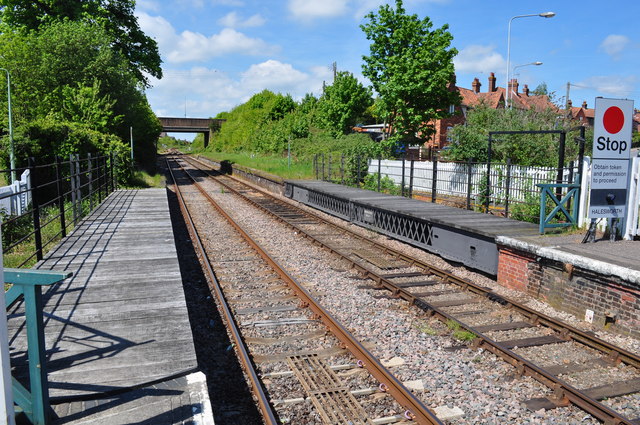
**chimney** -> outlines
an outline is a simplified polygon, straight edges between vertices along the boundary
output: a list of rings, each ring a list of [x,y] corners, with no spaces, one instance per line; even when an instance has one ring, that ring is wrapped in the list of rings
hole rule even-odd
[[[513,79],[509,82],[508,87],[508,88],[511,94],[509,95],[511,96],[516,95],[518,94],[518,90],[519,84],[517,80],[518,79]]]
[[[583,100],[582,107],[582,108],[587,109],[587,104],[586,99],[584,102]]]
[[[567,107],[568,109],[572,108],[572,102],[573,101],[569,100],[567,102]]]
[[[523,92],[524,96],[529,96],[529,91],[530,91],[527,84],[525,84],[523,88]]]
[[[478,78],[477,77],[473,79],[472,85],[472,89],[475,94],[479,93],[480,91],[481,84]]]
[[[496,80],[495,75],[492,71],[488,79],[488,91],[489,93],[497,91],[496,90]]]

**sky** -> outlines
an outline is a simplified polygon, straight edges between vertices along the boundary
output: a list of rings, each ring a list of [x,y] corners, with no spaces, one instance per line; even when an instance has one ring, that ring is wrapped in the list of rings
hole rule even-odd
[[[290,95],[298,101],[307,93],[321,94],[323,82],[331,84],[334,61],[338,70],[351,72],[365,84],[370,84],[362,75],[362,56],[369,54],[369,42],[359,26],[367,21],[365,15],[385,2],[378,0],[137,0],[135,13],[142,30],[157,41],[163,63],[163,79],[150,78],[151,88],[147,89],[147,96],[155,115],[178,117],[212,117],[247,101],[252,95],[265,89]],[[489,73],[494,72],[499,86],[504,87],[507,69],[507,43],[510,23],[510,74],[516,74],[521,88],[525,83],[532,90],[544,82],[557,102],[564,104],[569,83],[569,97],[575,107],[585,102],[592,108],[596,97],[640,99],[640,32],[638,28],[640,0],[581,1],[404,0],[407,13],[429,18],[436,29],[448,24],[458,54],[454,60],[458,86],[469,88],[475,76],[482,82],[481,92],[487,90]],[[553,12],[555,16],[549,19],[537,16],[511,19],[515,16]],[[640,100],[633,105],[640,109]],[[541,62],[539,66],[527,64]]]

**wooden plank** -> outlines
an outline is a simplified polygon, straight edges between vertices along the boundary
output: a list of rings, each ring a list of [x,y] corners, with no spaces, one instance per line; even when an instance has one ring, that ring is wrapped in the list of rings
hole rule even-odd
[[[517,347],[528,347],[567,342],[567,341],[561,339],[554,335],[548,335],[546,336],[534,337],[519,339],[515,339],[503,341],[498,341],[498,344],[505,348],[510,349]]]
[[[544,367],[545,370],[550,373],[557,376],[560,375],[573,373],[600,368],[612,367],[614,365],[609,361],[602,358],[598,358],[591,360],[587,363],[572,363],[559,365],[547,366]]]
[[[473,328],[477,331],[483,333],[495,331],[503,331],[534,327],[535,326],[527,322],[519,321],[515,321],[517,322],[512,322],[496,324],[491,325],[477,326]]]
[[[395,273],[383,274],[380,276],[386,279],[401,278],[415,277],[420,276],[424,276],[424,273],[420,272],[398,272],[400,273]]]
[[[422,280],[424,281],[411,282],[395,283],[396,286],[403,288],[418,287],[429,286],[433,286],[441,284],[444,284],[444,282],[436,280]]]
[[[479,302],[480,301],[473,298],[463,298],[461,299],[450,300],[438,301],[426,301],[431,305],[435,307],[450,307],[471,304]]]
[[[581,390],[588,396],[597,400],[601,400],[606,398],[617,397],[629,394],[640,392],[640,378],[636,378],[625,381],[621,381]]]

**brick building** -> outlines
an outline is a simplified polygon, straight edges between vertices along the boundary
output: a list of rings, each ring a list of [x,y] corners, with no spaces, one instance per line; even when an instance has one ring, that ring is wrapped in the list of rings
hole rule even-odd
[[[455,114],[448,118],[438,120],[434,123],[435,133],[426,145],[431,148],[440,149],[447,145],[450,141],[448,138],[448,131],[455,125],[465,123],[467,111],[483,102],[494,109],[504,108],[506,92],[505,87],[497,87],[495,74],[492,72],[488,78],[488,85],[486,91],[481,90],[482,84],[477,77],[472,81],[471,89],[460,87],[455,85],[455,78],[451,86],[460,93],[462,100],[460,106],[455,107],[451,106],[450,112]],[[522,109],[526,109],[533,108],[542,110],[548,108],[557,109],[557,106],[552,103],[546,95],[532,95],[527,85],[523,86],[522,91],[519,90],[519,82],[513,78],[509,84],[511,91],[510,101],[513,108]]]

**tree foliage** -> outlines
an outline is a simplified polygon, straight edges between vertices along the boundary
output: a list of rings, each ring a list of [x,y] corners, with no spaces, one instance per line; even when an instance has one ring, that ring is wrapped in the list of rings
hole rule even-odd
[[[41,0],[37,1],[15,0],[0,0],[0,21],[13,29],[28,32],[32,30],[39,30],[52,24],[66,20],[73,21],[81,21],[104,30],[112,48],[126,58],[129,70],[140,81],[147,85],[145,72],[157,78],[162,78],[161,60],[156,42],[141,30],[134,14],[135,0]],[[68,56],[63,59],[69,60],[74,56]]]
[[[450,133],[453,141],[446,153],[446,158],[455,161],[464,161],[470,159],[482,162],[487,161],[488,135],[490,131],[510,131],[555,130],[570,129],[575,123],[561,119],[557,111],[550,109],[539,111],[532,108],[528,110],[512,109],[495,109],[482,102],[481,104],[467,112],[466,123],[454,126]],[[504,162],[508,159],[517,164],[527,166],[557,166],[559,135],[539,134],[523,134],[521,135],[499,135],[492,144],[492,161]],[[573,159],[577,153],[577,145],[571,141],[571,137],[567,137],[566,146],[566,159]],[[587,135],[586,140],[591,140]]]
[[[397,0],[395,9],[387,5],[380,6],[376,14],[372,12],[365,16],[369,22],[360,26],[367,38],[371,40],[370,55],[364,57],[363,74],[371,80],[374,89],[380,97],[379,110],[399,138],[416,136],[421,139],[426,139],[434,133],[433,120],[447,116],[450,105],[460,103],[458,92],[449,89],[454,73],[453,59],[458,51],[450,46],[452,37],[446,24],[440,28],[432,29],[433,25],[429,18],[419,19],[417,15],[407,15],[401,0]]]
[[[350,72],[341,71],[336,74],[336,77],[332,85],[326,87],[323,94],[318,103],[318,117],[323,127],[335,135],[348,134],[353,126],[361,120],[368,108],[373,102],[370,89],[362,85]]]
[[[7,32],[0,34],[0,55],[4,58],[3,65],[10,71],[12,80],[12,101],[14,124],[18,140],[26,140],[19,135],[35,134],[32,126],[55,120],[61,123],[67,123],[71,132],[83,127],[89,130],[117,136],[128,141],[130,127],[134,128],[136,156],[142,163],[155,161],[154,143],[161,129],[160,124],[149,106],[140,82],[130,69],[127,60],[116,50],[112,49],[110,38],[104,29],[81,21],[75,22],[66,20],[41,27],[39,31],[21,32]],[[0,108],[6,108],[6,83],[0,80]],[[79,152],[75,148],[61,151],[66,154]],[[60,135],[70,133],[66,132],[56,132]],[[51,153],[57,150],[44,151]]]

